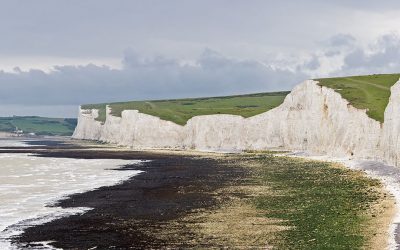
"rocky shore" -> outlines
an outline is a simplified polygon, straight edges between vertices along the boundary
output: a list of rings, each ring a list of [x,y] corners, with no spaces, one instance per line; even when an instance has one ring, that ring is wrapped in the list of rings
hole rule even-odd
[[[48,246],[64,249],[131,249],[190,248],[266,248],[287,249],[296,245],[303,249],[325,246],[351,248],[366,246],[370,249],[378,249],[387,244],[389,226],[393,213],[394,204],[393,199],[378,181],[368,178],[365,174],[328,163],[293,159],[286,157],[274,156],[273,152],[252,152],[228,154],[165,150],[139,151],[90,142],[65,140],[31,140],[26,147],[1,147],[0,153],[32,154],[38,157],[85,159],[111,159],[144,160],[140,165],[128,165],[111,171],[141,170],[141,173],[113,186],[106,186],[90,191],[72,195],[51,205],[64,208],[89,207],[90,211],[61,218],[25,229],[23,233],[12,238],[13,245],[23,249],[36,249]]]

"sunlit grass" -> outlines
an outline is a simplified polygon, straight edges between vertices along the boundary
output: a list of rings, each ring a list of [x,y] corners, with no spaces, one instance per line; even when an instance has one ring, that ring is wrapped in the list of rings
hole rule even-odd
[[[96,120],[104,122],[106,118],[106,105],[111,106],[111,114],[115,116],[121,116],[122,111],[127,110],[139,110],[139,112],[159,117],[164,120],[171,121],[177,124],[184,125],[192,117],[201,115],[222,114],[226,114],[239,115],[243,117],[250,117],[265,112],[278,106],[282,103],[284,99],[289,92],[275,92],[273,93],[265,93],[245,95],[220,97],[200,98],[184,99],[164,100],[142,101],[137,101],[103,104],[83,105],[81,109],[99,109],[99,115]]]
[[[352,106],[359,109],[367,109],[367,115],[371,118],[383,123],[384,119],[384,112],[388,104],[390,95],[390,87],[394,85],[399,80],[400,74],[381,74],[377,75],[355,76],[348,77],[316,79],[322,87],[323,86],[328,87],[333,89],[342,95],[342,97],[349,101]]]

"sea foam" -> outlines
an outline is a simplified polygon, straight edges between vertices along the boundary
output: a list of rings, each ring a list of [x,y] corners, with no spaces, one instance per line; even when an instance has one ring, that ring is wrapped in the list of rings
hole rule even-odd
[[[126,180],[140,172],[133,170],[119,171],[111,170],[123,165],[130,164],[140,164],[141,161],[127,160],[103,159],[87,159],[53,158],[37,157],[26,154],[0,154],[0,249],[16,249],[19,247],[11,245],[10,238],[19,234],[27,227],[47,222],[60,217],[85,212],[91,208],[75,208],[63,209],[59,207],[54,207],[48,206],[60,199],[72,194],[84,192],[100,187],[114,185],[122,181]],[[8,142],[14,145],[19,145],[20,142]],[[51,248],[45,244],[45,248]]]

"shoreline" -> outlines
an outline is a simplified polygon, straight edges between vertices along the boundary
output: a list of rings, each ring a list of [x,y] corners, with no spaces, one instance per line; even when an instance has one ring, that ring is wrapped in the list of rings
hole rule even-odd
[[[381,162],[373,161],[365,161],[349,160],[340,163],[351,169],[356,170],[361,170],[369,176],[373,178],[377,179],[382,183],[384,187],[393,197],[395,201],[394,205],[394,209],[389,226],[386,230],[388,235],[387,244],[387,249],[394,250],[399,249],[400,245],[400,229],[399,225],[400,221],[400,187],[398,182],[397,182],[389,176],[388,176],[386,172],[378,172],[370,169],[368,165],[371,163],[373,168],[382,168],[381,170],[386,167],[392,170],[396,170],[400,172],[399,170],[392,166],[387,165]]]
[[[86,151],[70,149],[64,150],[42,151],[35,154],[40,157],[81,158],[87,159],[98,158],[108,158],[150,160],[140,165],[127,165],[114,171],[139,170],[143,172],[119,184],[107,187],[103,187],[83,193],[74,194],[65,199],[58,201],[55,205],[63,208],[84,207],[89,207],[93,209],[84,214],[60,218],[44,224],[28,228],[19,236],[13,239],[14,244],[24,247],[40,247],[33,242],[46,242],[50,240],[55,240],[50,245],[59,248],[89,249],[95,247],[102,249],[112,246],[123,249],[132,247],[136,249],[145,248],[162,248],[167,246],[194,247],[191,243],[174,237],[167,231],[160,231],[169,222],[188,215],[194,211],[211,209],[223,202],[225,198],[214,195],[218,190],[235,183],[239,184],[242,179],[246,179],[247,171],[239,166],[226,166],[220,163],[214,158],[194,154],[188,155],[183,152],[176,154],[172,152],[168,154],[164,153],[115,150],[117,151],[99,149]],[[194,233],[189,230],[178,237],[191,238]],[[164,234],[162,237],[153,238],[152,234],[159,231]]]
[[[25,153],[29,151],[38,157],[72,158],[81,159],[123,159],[150,160],[139,166],[132,166],[128,165],[116,171],[123,171],[129,169],[144,171],[122,183],[113,186],[103,187],[83,193],[74,194],[54,204],[65,208],[82,207],[93,207],[92,211],[85,214],[57,219],[51,222],[29,228],[20,236],[13,239],[14,243],[32,247],[38,247],[35,242],[47,242],[51,240],[56,240],[49,245],[65,248],[75,248],[106,247],[113,246],[121,248],[127,248],[134,245],[138,248],[145,247],[160,248],[169,246],[182,247],[195,247],[195,235],[186,224],[179,224],[187,230],[183,232],[171,225],[176,221],[193,216],[199,211],[220,211],[214,209],[233,197],[240,199],[245,195],[251,195],[251,193],[244,194],[237,191],[230,191],[226,197],[218,197],[222,194],[218,190],[244,184],[249,174],[248,169],[242,166],[243,162],[237,161],[239,155],[220,152],[205,152],[162,149],[139,151],[107,145],[91,144],[86,142],[76,144],[70,141],[59,142],[55,141],[50,142],[43,141],[39,142],[29,142],[32,147],[25,148],[1,149],[0,152],[19,153]],[[207,239],[204,244],[200,241],[202,247],[209,247],[211,243]],[[240,209],[251,214],[248,206]],[[314,157],[302,157],[308,159],[319,160]],[[226,159],[219,163],[217,159]],[[327,162],[329,159],[319,159]],[[183,238],[179,240],[178,236]]]
[[[20,234],[25,228],[40,224],[73,214],[78,214],[91,209],[86,207],[76,207],[69,209],[63,209],[60,207],[51,205],[62,199],[76,193],[83,193],[104,186],[113,186],[137,174],[137,171],[109,171],[112,167],[117,169],[121,166],[127,164],[139,164],[141,162],[121,160],[92,160],[60,159],[37,157],[25,153],[17,154],[0,153],[1,166],[0,177],[0,187],[2,191],[0,195],[2,203],[0,205],[0,249],[12,249],[10,239]],[[7,145],[15,145],[12,142]]]

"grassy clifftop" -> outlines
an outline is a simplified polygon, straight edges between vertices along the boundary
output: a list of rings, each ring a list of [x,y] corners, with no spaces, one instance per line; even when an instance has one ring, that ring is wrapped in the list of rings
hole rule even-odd
[[[38,135],[56,135],[67,136],[72,135],[76,125],[77,119],[51,118],[40,117],[32,116],[14,116],[12,117],[0,117],[0,131],[9,132],[13,132],[17,126],[19,129],[24,131],[24,133],[34,133]]]
[[[282,104],[284,99],[289,92],[274,92],[268,93],[217,97],[182,99],[140,101],[94,104],[82,105],[82,109],[99,109],[99,116],[96,120],[104,122],[106,118],[106,105],[110,106],[112,115],[120,117],[123,110],[137,110],[142,113],[160,117],[161,119],[171,121],[178,124],[183,125],[191,118],[199,115],[226,114],[239,115],[245,117],[250,117],[265,112]],[[380,122],[384,122],[384,112],[389,100],[390,94],[390,87],[394,85],[400,78],[400,74],[381,74],[377,75],[355,76],[346,77],[314,79],[319,81],[319,85],[331,88],[338,92],[356,108],[363,109],[367,109],[368,116]]]
[[[400,74],[380,74],[378,75],[354,76],[349,77],[331,78],[316,79],[319,83],[319,85],[331,88],[342,95],[342,97],[349,101],[352,106],[361,109],[367,109],[367,115],[373,119],[383,123],[384,119],[384,112],[389,101],[390,93],[390,87],[394,85],[399,80]]]
[[[282,103],[284,99],[289,92],[275,92],[271,93],[264,93],[243,95],[216,97],[202,98],[180,99],[164,100],[142,101],[137,101],[114,103],[93,104],[89,105],[82,105],[82,109],[99,109],[99,116],[96,120],[104,122],[106,118],[106,105],[111,106],[111,114],[115,116],[121,116],[122,110],[139,110],[139,112],[159,117],[164,120],[171,121],[178,124],[183,125],[191,118],[198,115],[225,114],[239,115],[245,117],[250,117],[265,112],[278,106]]]

